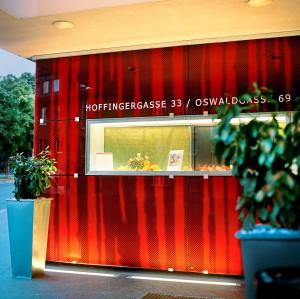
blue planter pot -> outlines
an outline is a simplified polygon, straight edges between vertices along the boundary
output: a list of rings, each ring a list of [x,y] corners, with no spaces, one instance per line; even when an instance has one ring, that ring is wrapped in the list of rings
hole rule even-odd
[[[257,273],[262,270],[275,268],[298,267],[300,266],[300,231],[297,231],[288,229],[272,228],[271,226],[261,225],[257,225],[254,230],[249,231],[241,230],[236,233],[236,237],[241,240],[243,261],[246,289],[247,299],[256,299],[256,287],[255,278]]]
[[[7,200],[7,206],[8,222],[10,246],[12,275],[13,277],[22,278],[31,278],[44,272],[46,256],[48,233],[49,220],[51,199],[44,198],[42,199],[26,199],[18,201],[14,199],[10,200]]]

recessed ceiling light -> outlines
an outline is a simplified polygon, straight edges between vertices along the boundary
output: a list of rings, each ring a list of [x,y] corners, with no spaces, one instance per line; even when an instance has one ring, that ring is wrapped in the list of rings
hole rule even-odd
[[[74,27],[74,24],[72,22],[66,21],[55,21],[51,24],[55,27],[59,29],[69,29]]]
[[[246,3],[250,6],[256,7],[263,6],[271,4],[273,0],[246,0]]]

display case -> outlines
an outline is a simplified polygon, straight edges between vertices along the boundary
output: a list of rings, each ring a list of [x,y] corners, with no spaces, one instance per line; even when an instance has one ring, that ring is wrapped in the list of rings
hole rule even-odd
[[[186,116],[175,117],[172,115],[168,117],[142,118],[100,119],[87,120],[87,135],[86,174],[95,175],[204,175],[231,175],[230,167],[218,164],[215,158],[213,146],[210,142],[213,130],[216,125],[219,121],[215,116]],[[247,122],[255,117],[260,120],[267,121],[273,117],[270,113],[252,114],[243,114],[240,118],[231,120],[233,125],[242,122]],[[289,113],[285,113],[276,115],[277,120],[284,126],[288,122],[290,117]]]

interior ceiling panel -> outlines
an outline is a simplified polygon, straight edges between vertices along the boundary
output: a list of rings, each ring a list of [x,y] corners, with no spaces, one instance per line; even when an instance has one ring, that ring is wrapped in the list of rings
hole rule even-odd
[[[268,37],[298,35],[300,34],[300,0],[274,0],[271,5],[260,7],[251,7],[243,0],[176,0],[156,1],[118,0],[104,1],[88,0],[84,1],[58,0],[39,1],[35,0],[24,1],[18,0],[0,0],[0,47],[23,57],[36,59],[46,57],[72,55],[78,53],[105,52],[173,45],[189,44]],[[58,20],[66,20],[74,24],[74,28],[61,30],[51,24]],[[19,5],[17,10],[12,10],[13,5]],[[100,2],[107,7],[98,8]],[[39,3],[39,8],[34,4]]]
[[[17,18],[27,18],[43,16],[74,12],[79,11],[97,9],[105,7],[110,7],[138,3],[158,1],[158,0],[95,0],[32,0],[0,0],[0,8],[4,11],[13,16]]]

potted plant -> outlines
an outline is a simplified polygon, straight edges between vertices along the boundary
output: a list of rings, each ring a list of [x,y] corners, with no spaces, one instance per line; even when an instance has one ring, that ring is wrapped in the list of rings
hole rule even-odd
[[[235,126],[232,120],[239,117],[241,113],[253,109],[253,105],[242,107],[238,105],[226,105],[218,107],[218,116],[220,123],[214,128],[212,141],[215,146],[215,154],[219,162],[232,166],[232,174],[237,177],[242,188],[237,203],[237,210],[244,227],[235,235],[241,240],[247,299],[256,298],[255,279],[257,272],[270,268],[300,266],[300,135],[300,113],[298,108],[294,113],[290,122],[283,126],[277,121],[275,113],[269,121],[261,121],[255,118],[247,123],[241,122]],[[254,83],[254,89],[240,97],[245,102],[255,102],[258,98],[268,102],[272,101],[272,90],[265,88],[260,88]]]
[[[46,189],[50,187],[51,183],[51,175],[56,173],[55,160],[50,158],[50,153],[48,148],[37,155],[33,157],[25,157],[22,153],[10,158],[11,166],[14,174],[15,186],[15,199],[11,199],[7,200],[7,208],[11,258],[12,273],[13,277],[31,278],[44,272],[48,233],[49,218],[51,199],[41,197]]]

